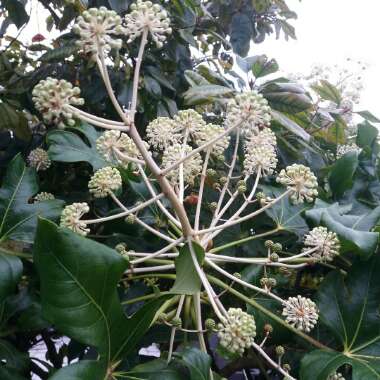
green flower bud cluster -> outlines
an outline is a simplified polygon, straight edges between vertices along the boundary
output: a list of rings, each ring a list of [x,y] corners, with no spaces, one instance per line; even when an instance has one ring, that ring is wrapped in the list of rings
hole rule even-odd
[[[70,126],[75,125],[75,116],[72,109],[71,110],[70,105],[78,106],[84,104],[84,100],[79,97],[80,93],[80,89],[77,87],[73,87],[73,85],[65,80],[60,80],[49,77],[47,79],[39,82],[34,88],[32,92],[32,99],[37,110],[41,112],[45,121],[50,123],[53,122],[57,124],[60,128],[64,128],[67,123]]]
[[[103,198],[108,196],[112,192],[117,190],[121,188],[122,184],[122,179],[120,173],[116,168],[109,167],[105,167],[96,171],[94,175],[91,178],[88,184],[89,190],[92,195],[96,198]]]
[[[222,323],[218,324],[218,334],[220,345],[232,353],[239,353],[241,356],[247,348],[248,349],[252,344],[256,335],[256,327],[254,317],[238,308],[230,308],[228,311],[228,316],[221,321]]]
[[[28,156],[27,159],[29,166],[35,168],[37,172],[38,171],[43,171],[48,169],[51,165],[51,160],[49,159],[47,151],[41,148],[37,148],[33,150],[32,150]]]
[[[297,164],[293,164],[280,172],[276,179],[277,182],[281,184],[286,186],[288,190],[291,190],[291,194],[290,198],[292,202],[296,204],[300,204],[304,202],[312,202],[318,194],[317,188],[318,186],[317,178],[315,176],[307,166]]]
[[[70,205],[65,207],[61,215],[60,224],[61,227],[65,227],[70,229],[75,232],[85,237],[90,231],[87,227],[86,223],[82,222],[80,219],[84,214],[88,213],[90,209],[87,203],[74,203]]]

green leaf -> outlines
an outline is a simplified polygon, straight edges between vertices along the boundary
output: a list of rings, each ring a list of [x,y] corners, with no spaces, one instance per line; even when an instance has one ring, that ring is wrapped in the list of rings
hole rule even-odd
[[[131,2],[130,0],[108,0],[109,3],[112,9],[118,13],[126,12],[128,9]]]
[[[358,126],[358,130],[357,135],[356,142],[358,146],[363,148],[368,147],[372,147],[373,143],[375,142],[377,138],[379,133],[378,129],[368,122],[366,120],[364,123],[360,123]]]
[[[211,84],[203,77],[203,76],[196,72],[191,70],[185,70],[184,76],[187,81],[192,87],[197,86],[203,86]]]
[[[23,266],[21,261],[18,257],[5,254],[2,253],[1,246],[0,249],[0,303],[10,294],[15,291],[16,286],[21,278],[23,270]]]
[[[96,138],[101,135],[91,126],[87,124],[82,124],[81,126],[74,129],[84,134],[90,144],[87,144],[78,134],[65,130],[55,130],[47,134],[47,143],[49,146],[48,152],[49,156],[53,161],[68,162],[87,162],[91,164],[94,170],[107,166],[107,162],[101,157],[96,148]]]
[[[127,318],[124,314],[117,294],[116,287],[128,264],[118,253],[106,246],[78,235],[67,229],[61,228],[46,220],[40,220],[38,227],[36,240],[34,248],[35,262],[40,275],[42,305],[44,316],[63,333],[82,343],[98,348],[101,358],[105,359],[107,363],[114,362],[130,352],[148,329],[158,308],[163,301],[163,297],[146,304],[131,318]]]
[[[200,291],[201,287],[201,281],[198,275],[192,259],[190,250],[188,244],[185,244],[180,250],[180,254],[175,258],[176,275],[176,279],[174,284],[171,290],[172,293],[179,294],[186,294],[191,295],[196,293]],[[202,265],[205,255],[204,249],[196,243],[193,243],[193,247],[197,256],[198,262]]]
[[[64,202],[59,200],[53,200],[31,204],[28,203],[29,199],[38,192],[37,176],[34,169],[26,167],[21,155],[17,155],[10,163],[3,181],[3,185],[0,189],[0,239],[4,240],[9,239],[32,243],[34,238],[38,215],[49,219],[56,220],[59,218]]]
[[[203,352],[193,347],[189,347],[184,349],[180,354],[182,360],[185,364],[189,370],[190,374],[189,380],[209,380],[210,376],[210,372],[211,360],[210,356]]]
[[[326,80],[320,80],[319,84],[313,85],[312,88],[319,94],[321,98],[325,100],[329,100],[339,105],[342,99],[339,91],[336,87]]]
[[[28,369],[29,363],[29,358],[28,354],[19,351],[9,342],[4,340],[0,340],[0,362],[3,364],[0,366],[5,366],[9,370],[13,370],[19,373],[23,373]]]
[[[266,55],[262,55],[257,57],[257,59],[253,65],[252,70],[253,75],[257,78],[260,78],[265,76],[276,72],[279,70],[279,66],[276,60],[274,59],[268,60],[268,58]]]
[[[309,230],[309,229],[305,221],[300,215],[309,208],[307,205],[294,205],[290,203],[289,197],[285,197],[264,212],[275,222],[277,228],[283,230],[291,232],[298,236],[301,239]],[[281,190],[273,187],[267,186],[263,186],[263,190],[265,194],[273,198],[276,198],[284,192]]]
[[[218,85],[199,85],[192,87],[184,93],[184,97],[186,105],[207,104],[213,102],[215,99],[229,95],[231,95],[234,91],[233,89],[226,87]]]
[[[104,380],[105,378],[107,368],[105,367],[104,363],[93,361],[83,360],[78,363],[65,367],[57,371],[54,375],[49,378],[49,380]]]
[[[12,21],[17,27],[18,28],[22,27],[29,19],[29,17],[25,9],[25,5],[24,5],[18,0],[2,0],[2,4],[4,8],[8,11],[9,17]]]
[[[169,365],[166,360],[160,359],[156,359],[143,364],[138,365],[126,374],[132,379],[153,380],[182,380],[185,378],[183,373],[176,367],[172,360],[172,362]]]
[[[357,152],[352,151],[345,154],[332,165],[329,175],[329,184],[331,189],[334,196],[339,197],[343,195],[345,191],[351,188],[353,184],[353,178],[359,163],[358,156]]]
[[[23,114],[8,104],[3,102],[4,103],[0,103],[0,130],[12,130],[15,134],[15,136],[22,140],[29,141],[31,137],[31,132],[29,128],[27,120]]]
[[[145,75],[144,78],[144,86],[147,92],[148,92],[152,95],[157,98],[160,98],[162,94],[161,87],[157,80],[147,75]]]
[[[41,56],[40,60],[43,62],[51,62],[55,61],[62,62],[64,59],[69,57],[75,53],[78,49],[78,47],[74,44],[67,44],[50,50]]]
[[[339,115],[331,115],[334,117],[335,121],[318,132],[314,135],[323,138],[327,142],[335,144],[344,144],[346,140],[346,133],[347,125],[343,118]]]
[[[287,129],[294,134],[301,138],[307,142],[310,142],[311,138],[310,134],[308,133],[300,126],[295,122],[283,114],[283,113],[272,110],[271,113],[273,120],[275,121]]]
[[[250,47],[250,42],[253,32],[253,26],[251,18],[247,14],[240,12],[236,12],[233,16],[231,22],[230,42],[235,53],[243,57],[247,55]]]
[[[305,212],[306,217],[313,221],[314,225],[324,225],[332,231],[338,234],[341,244],[341,253],[350,252],[354,252],[366,259],[372,255],[376,249],[378,243],[379,235],[377,232],[369,232],[376,224],[380,217],[380,206],[368,213],[360,215],[352,215],[348,214],[349,208],[342,208],[336,203],[332,205],[317,201],[314,208]]]
[[[352,368],[352,380],[371,380],[380,379],[380,316],[378,312],[380,293],[379,271],[380,267],[380,256],[376,255],[365,266],[360,263],[354,264],[347,276],[343,276],[340,272],[336,271],[329,274],[323,282],[318,292],[318,304],[321,322],[326,326],[339,342],[342,348],[342,352],[328,352],[321,350],[315,351],[305,356],[301,364],[301,379],[314,380],[323,380],[343,364],[349,364]]]
[[[370,122],[376,123],[380,123],[380,119],[375,116],[370,112],[366,110],[362,111],[355,112],[358,114],[366,120]]]

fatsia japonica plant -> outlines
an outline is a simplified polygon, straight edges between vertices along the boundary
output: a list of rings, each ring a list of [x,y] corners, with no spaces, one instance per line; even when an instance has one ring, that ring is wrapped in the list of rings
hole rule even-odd
[[[225,307],[213,284],[232,282],[270,297],[281,305],[285,321],[299,331],[310,332],[318,322],[318,309],[314,302],[308,298],[298,295],[284,299],[272,292],[277,280],[265,274],[257,286],[243,280],[240,275],[223,268],[224,263],[247,263],[264,267],[264,274],[269,267],[300,268],[312,262],[329,262],[339,253],[340,244],[336,234],[323,227],[317,227],[305,236],[303,250],[295,255],[284,251],[280,243],[266,240],[267,258],[234,257],[217,254],[219,247],[212,244],[216,236],[238,224],[257,216],[287,197],[294,205],[313,201],[318,194],[316,177],[308,167],[298,164],[291,165],[280,171],[274,180],[285,188],[279,195],[270,196],[258,191],[263,181],[277,169],[276,137],[270,128],[270,107],[262,95],[254,91],[238,94],[228,102],[222,124],[209,124],[194,110],[179,111],[175,118],[159,117],[148,124],[145,141],[140,135],[135,124],[140,67],[149,38],[160,49],[171,31],[169,15],[160,5],[147,1],[137,1],[123,20],[116,12],[101,8],[91,8],[78,18],[73,30],[78,36],[77,45],[96,62],[110,98],[122,121],[107,120],[81,110],[77,107],[84,104],[79,88],[64,80],[50,77],[40,82],[33,90],[33,101],[47,122],[54,122],[60,127],[75,125],[76,118],[105,130],[96,141],[96,148],[108,164],[95,172],[88,184],[89,192],[96,198],[110,197],[120,211],[107,216],[90,219],[83,217],[91,211],[88,203],[76,202],[65,207],[62,213],[60,225],[84,236],[90,232],[92,225],[118,219],[122,223],[139,224],[160,238],[166,245],[151,252],[137,252],[120,243],[116,248],[128,262],[130,267],[125,273],[131,277],[151,278],[168,276],[160,274],[176,271],[175,283],[169,292],[173,294],[160,308],[156,320],[171,326],[168,360],[172,358],[174,341],[177,330],[198,335],[200,348],[206,353],[205,333],[216,332],[222,352],[228,355],[241,355],[251,347],[288,379],[294,379],[287,367],[272,359],[263,349],[270,332],[269,328],[263,338],[256,335],[255,317],[239,307]],[[117,35],[127,35],[129,43],[138,38],[140,43],[134,75],[132,99],[129,109],[123,109],[116,98],[110,82],[106,60],[110,49],[120,49],[122,43]],[[117,167],[131,168],[139,173],[150,193],[149,199],[142,199],[132,206],[122,202],[122,176]],[[140,216],[144,208],[158,206],[167,219],[163,231],[152,228]],[[29,164],[38,170],[48,169],[50,162],[46,152],[39,147],[28,156]],[[213,180],[214,201],[207,205],[203,203],[205,181]],[[185,197],[191,197],[196,209],[194,216],[184,206]],[[226,212],[234,203],[239,205],[233,215],[226,218]],[[225,152],[232,145],[232,160],[225,162]],[[211,210],[207,217],[202,210],[205,206]],[[210,318],[204,320],[205,308]],[[186,283],[198,279],[200,283]],[[187,320],[193,314],[194,320]],[[185,300],[188,304],[184,310]]]
[[[30,370],[39,378],[91,380],[130,379],[220,379],[243,369],[245,377],[252,376],[249,369],[258,367],[262,379],[347,380],[378,379],[380,375],[378,344],[379,323],[378,306],[380,287],[376,274],[380,264],[377,253],[379,202],[377,129],[369,123],[379,121],[367,111],[357,113],[367,121],[358,125],[352,120],[353,108],[347,87],[339,89],[322,76],[305,84],[307,91],[283,78],[258,84],[256,80],[277,70],[277,63],[262,56],[237,59],[241,70],[254,77],[246,81],[225,67],[226,79],[219,74],[225,60],[214,63],[219,73],[198,66],[184,74],[191,87],[183,94],[187,104],[196,106],[152,117],[146,91],[154,85],[144,78],[144,61],[160,54],[176,32],[167,4],[137,0],[123,16],[103,6],[86,9],[76,1],[70,1],[69,9],[80,9],[72,30],[76,40],[73,61],[81,61],[97,71],[107,95],[103,103],[111,105],[113,118],[87,104],[87,93],[80,80],[66,80],[56,68],[33,87],[31,100],[44,123],[52,129],[46,136],[46,141],[27,153],[27,167],[19,154],[10,163],[0,191],[0,231],[1,297],[9,295],[17,283],[20,289],[37,288],[27,298],[4,298],[4,327],[16,320],[10,341],[0,339],[3,362],[0,373],[6,379],[22,379],[28,367],[13,345],[24,351],[35,345],[35,337],[29,339],[33,344],[19,343],[19,332],[40,331],[47,348],[46,361],[34,356]],[[114,73],[118,69],[115,58],[127,65],[133,62],[127,105],[115,88]],[[155,354],[160,343],[160,360],[140,360],[136,349],[153,343]],[[48,190],[63,186],[67,179],[72,187],[65,193],[66,204]],[[218,5],[205,1],[202,9],[205,15],[218,12]],[[93,170],[76,171],[75,162],[88,162]],[[17,255],[25,260],[26,271],[32,275],[21,277],[22,265]],[[276,13],[286,5],[276,0],[271,9]],[[39,190],[37,174],[44,178],[43,192]],[[46,174],[60,164],[51,179]],[[55,337],[64,337],[60,349]],[[172,86],[159,76],[162,86]],[[356,126],[345,129],[346,122]]]

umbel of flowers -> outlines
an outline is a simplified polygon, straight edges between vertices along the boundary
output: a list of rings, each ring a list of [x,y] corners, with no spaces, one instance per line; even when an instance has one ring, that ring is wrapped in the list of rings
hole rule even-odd
[[[271,268],[296,269],[304,267],[310,263],[332,261],[339,252],[340,244],[337,236],[323,227],[317,227],[305,236],[303,249],[297,254],[287,254],[280,244],[267,241],[268,257],[234,257],[215,254],[224,247],[210,248],[218,235],[238,224],[256,217],[286,197],[296,204],[314,201],[318,194],[318,180],[308,167],[298,164],[294,164],[280,170],[278,164],[276,135],[270,130],[271,110],[265,98],[256,91],[237,94],[227,102],[224,124],[218,125],[207,123],[199,113],[191,109],[180,111],[174,118],[160,117],[148,123],[145,142],[135,128],[134,117],[136,110],[139,75],[142,59],[150,37],[157,47],[161,47],[171,32],[170,22],[167,12],[152,2],[139,0],[130,6],[131,12],[123,18],[104,8],[85,10],[73,28],[78,35],[78,46],[96,62],[112,103],[121,121],[107,119],[86,112],[78,107],[84,103],[79,96],[80,90],[63,80],[49,78],[39,83],[33,92],[33,99],[37,108],[47,122],[71,126],[80,120],[105,130],[96,143],[97,150],[108,164],[94,173],[88,183],[89,193],[93,198],[109,198],[118,210],[106,216],[86,220],[83,215],[91,213],[88,203],[74,203],[64,208],[60,224],[85,237],[90,231],[90,225],[117,219],[129,223],[137,223],[166,243],[164,247],[152,252],[135,252],[119,246],[118,251],[127,256],[131,267],[126,273],[154,279],[157,273],[175,271],[174,260],[182,247],[187,246],[194,267],[203,287],[192,298],[191,305],[194,315],[193,330],[186,330],[197,334],[201,349],[206,351],[205,336],[206,331],[216,331],[223,349],[242,355],[249,348],[253,348],[288,379],[292,379],[287,368],[272,360],[263,349],[269,330],[261,343],[257,343],[255,317],[239,308],[226,309],[214,288],[211,273],[242,287],[272,298],[282,306],[285,322],[306,334],[314,328],[318,320],[318,310],[313,301],[299,295],[284,300],[273,291],[277,281],[266,276],[260,280],[261,287],[242,280],[238,274],[232,274],[223,268],[225,264],[253,264],[263,266],[267,271]],[[135,68],[131,105],[128,110],[123,110],[115,97],[108,74],[105,55],[113,49],[119,49],[125,40],[129,43],[140,39],[140,46]],[[123,189],[119,168],[131,166],[145,184],[150,196],[131,206],[124,205],[119,196]],[[176,331],[182,329],[181,317],[186,296],[180,294],[176,299],[174,316],[167,318],[163,309],[159,320],[171,326],[170,346],[168,356],[170,361]],[[154,228],[139,217],[139,211],[155,204],[166,220],[166,228]],[[50,164],[47,153],[39,148],[29,155],[29,165],[39,170],[47,169]],[[264,178],[283,187],[283,192],[274,199],[260,192],[260,181]],[[219,319],[218,324],[208,319],[206,325],[202,318],[205,308]],[[215,201],[206,204],[204,195],[206,186],[214,192]],[[199,264],[194,244],[204,250],[204,260]],[[40,194],[34,201],[43,201],[51,197]],[[225,152],[228,148],[232,153],[227,161]],[[190,197],[193,209],[189,211],[187,204]],[[229,246],[238,245],[240,241],[231,241]],[[209,217],[202,217],[207,209]]]

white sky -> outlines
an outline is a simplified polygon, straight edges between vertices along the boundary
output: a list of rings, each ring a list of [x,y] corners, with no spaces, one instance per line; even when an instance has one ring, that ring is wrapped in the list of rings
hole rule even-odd
[[[317,63],[332,65],[337,64],[342,66],[347,58],[363,61],[369,65],[364,80],[365,89],[362,94],[362,101],[358,109],[367,109],[380,117],[380,103],[379,99],[380,79],[380,52],[378,40],[379,36],[379,26],[380,0],[287,0],[288,6],[298,14],[298,20],[292,20],[292,24],[296,27],[297,39],[286,42],[283,37],[277,40],[273,37],[267,38],[265,42],[254,46],[250,54],[266,54],[270,58],[276,58],[282,71],[292,73],[309,73],[312,64]],[[47,13],[41,8],[34,7],[32,14],[32,20],[22,34],[22,39],[29,42],[34,34],[39,32],[48,37],[49,35],[44,29],[44,23]],[[55,32],[49,36],[56,36]]]

